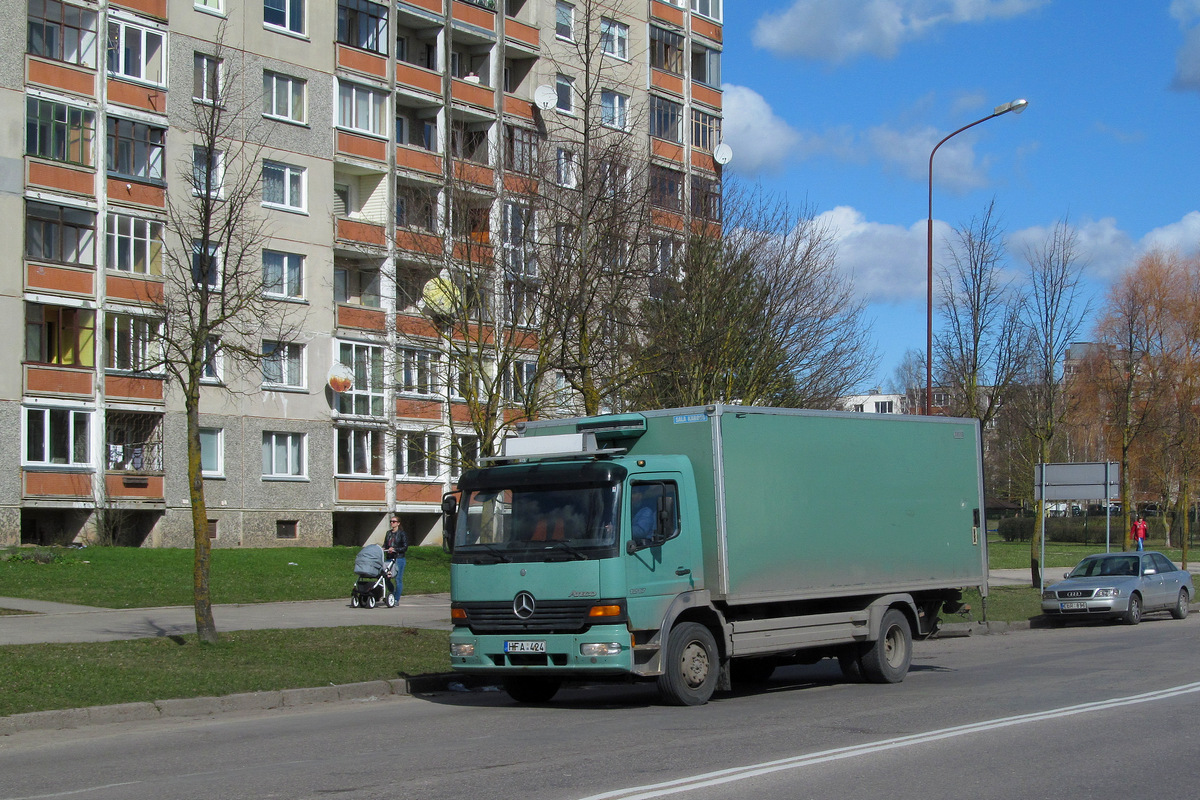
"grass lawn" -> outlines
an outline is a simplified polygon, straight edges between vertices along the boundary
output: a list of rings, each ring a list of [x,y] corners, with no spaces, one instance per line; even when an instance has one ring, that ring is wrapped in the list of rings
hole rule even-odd
[[[0,595],[109,608],[125,608],[191,605],[193,556],[191,549],[95,547],[80,549],[59,548],[17,549],[0,556]],[[250,603],[347,598],[354,583],[353,564],[358,548],[347,547],[299,548],[214,549],[210,575],[211,598],[214,603]],[[409,547],[404,576],[404,595],[449,592],[449,556],[438,546]]]

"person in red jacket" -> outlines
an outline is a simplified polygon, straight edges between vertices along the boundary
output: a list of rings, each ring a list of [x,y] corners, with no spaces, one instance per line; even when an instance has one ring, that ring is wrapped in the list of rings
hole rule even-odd
[[[1145,541],[1147,534],[1147,524],[1140,514],[1131,526],[1131,536],[1134,541],[1138,551],[1143,551]]]

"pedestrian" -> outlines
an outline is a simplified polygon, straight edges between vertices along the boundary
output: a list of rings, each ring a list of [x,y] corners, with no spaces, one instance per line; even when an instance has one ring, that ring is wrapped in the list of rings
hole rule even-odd
[[[402,578],[406,563],[407,535],[401,525],[401,521],[398,515],[392,513],[389,523],[389,530],[385,536],[383,546],[386,558],[393,560],[392,578],[389,583],[398,605],[402,590]]]
[[[1147,534],[1147,524],[1140,514],[1134,522],[1132,526],[1131,533],[1138,551],[1143,551],[1145,541]]]

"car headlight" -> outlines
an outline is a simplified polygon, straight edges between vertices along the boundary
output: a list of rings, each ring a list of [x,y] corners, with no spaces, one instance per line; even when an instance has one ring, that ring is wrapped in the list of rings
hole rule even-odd
[[[1052,600],[1056,599],[1056,592],[1051,590],[1045,590],[1042,594],[1042,600]]]
[[[1118,588],[1103,588],[1096,590],[1094,597],[1098,598],[1117,597],[1121,596],[1121,590]]]
[[[592,657],[593,656],[610,656],[620,654],[623,648],[621,643],[615,642],[609,642],[605,643],[584,643],[580,645],[580,652],[582,656]]]

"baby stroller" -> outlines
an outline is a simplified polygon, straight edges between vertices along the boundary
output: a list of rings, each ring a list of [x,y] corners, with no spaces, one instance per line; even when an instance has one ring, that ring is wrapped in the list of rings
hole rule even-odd
[[[356,557],[354,570],[358,578],[352,590],[351,599],[351,606],[355,608],[362,606],[373,608],[382,601],[390,608],[395,606],[397,601],[391,583],[395,570],[395,561],[386,559],[383,548],[377,544],[371,544],[362,548]]]

